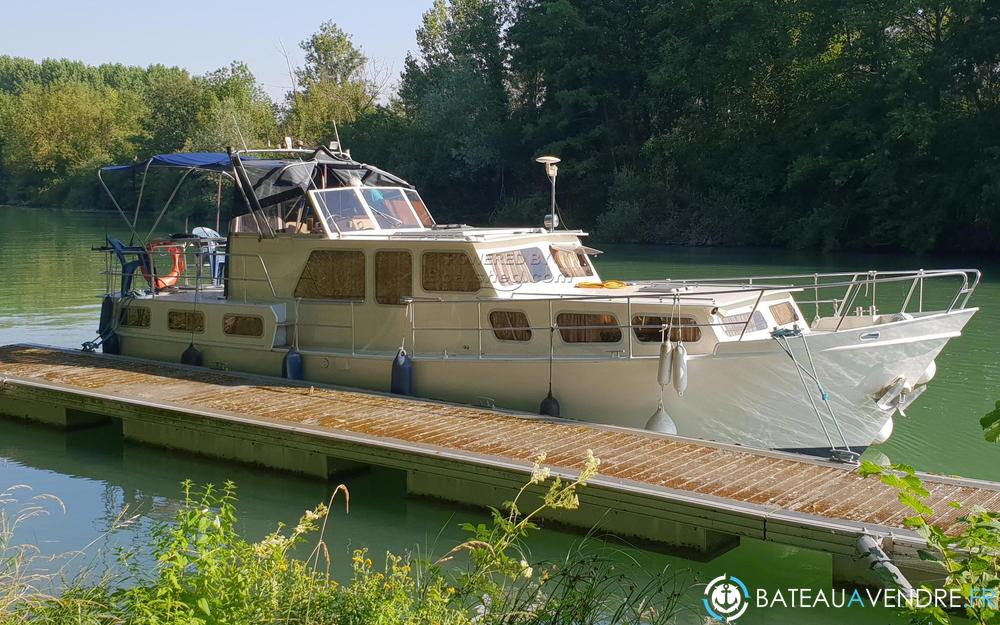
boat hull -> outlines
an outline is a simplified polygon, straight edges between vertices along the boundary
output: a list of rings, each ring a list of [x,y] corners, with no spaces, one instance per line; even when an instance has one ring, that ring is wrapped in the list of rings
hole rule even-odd
[[[662,400],[680,435],[756,447],[824,453],[832,446],[862,448],[874,443],[897,408],[881,409],[875,402],[886,387],[902,377],[912,388],[951,338],[957,337],[976,309],[948,312],[920,314],[914,318],[836,332],[810,332],[788,339],[787,348],[807,371],[813,371],[807,357],[812,354],[816,376],[828,396],[833,418],[823,403],[819,387],[807,377],[803,383],[789,354],[773,339],[720,343],[712,353],[690,356],[688,363],[688,386],[682,397],[671,386],[663,387]],[[662,391],[657,381],[658,359],[614,357],[557,358],[552,365],[552,390],[561,407],[560,416],[632,428],[644,428],[659,403]],[[549,388],[549,361],[544,357],[417,356],[414,360],[413,391],[422,397],[536,413]],[[389,390],[392,353],[368,354],[301,349],[306,380],[383,391]],[[259,350],[221,345],[200,345],[207,363],[267,375],[280,375],[284,349]],[[148,336],[140,340],[123,337],[123,354],[176,362],[188,341]]]

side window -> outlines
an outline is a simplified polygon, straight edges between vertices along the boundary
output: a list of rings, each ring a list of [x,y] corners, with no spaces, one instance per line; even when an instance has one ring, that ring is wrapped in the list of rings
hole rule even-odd
[[[748,312],[728,315],[722,318],[722,327],[725,333],[731,337],[739,337],[743,332],[745,326],[747,333],[767,329],[767,324],[763,314],[758,310],[754,310],[752,315]],[[749,318],[749,323],[746,322]]]
[[[488,254],[485,259],[489,265],[499,284],[504,285],[532,283],[551,279],[551,272],[544,256],[539,248],[526,248],[518,250]]]
[[[248,337],[263,337],[263,319],[258,316],[252,316],[232,314],[225,314],[223,320],[223,330],[225,335]]]
[[[422,257],[421,277],[423,289],[427,291],[456,292],[474,292],[479,290],[482,285],[478,274],[468,255],[463,252],[425,252]]]
[[[205,324],[204,313],[200,311],[178,311],[172,310],[168,312],[168,330],[175,331],[192,332],[199,333],[204,332]]]
[[[525,313],[520,311],[501,311],[495,310],[490,312],[489,319],[495,336],[498,340],[513,341],[531,341],[532,333],[528,319]]]
[[[313,250],[310,255],[300,277],[294,292],[295,297],[311,299],[326,299],[364,301],[366,295],[365,286],[365,257],[362,251]]]
[[[556,263],[564,277],[579,277],[592,276],[593,272],[592,268],[584,253],[567,251],[552,247],[551,252]]]
[[[622,333],[616,317],[612,314],[570,313],[558,313],[556,320],[562,340],[567,343],[616,343],[622,341]]]
[[[671,321],[670,317],[642,315],[633,316],[632,322],[634,335],[639,342],[661,342],[664,325],[670,326],[669,341],[696,342],[702,338],[702,332],[695,319],[688,317],[675,317]]]
[[[120,322],[120,326],[142,328],[149,328],[151,320],[151,312],[149,308],[144,306],[139,306],[131,305],[121,311]]]
[[[777,325],[784,325],[800,320],[793,305],[788,302],[783,302],[769,306],[771,313],[774,318]]]
[[[375,254],[375,296],[377,303],[382,304],[396,305],[403,304],[402,298],[412,296],[412,257],[409,251],[380,251]]]

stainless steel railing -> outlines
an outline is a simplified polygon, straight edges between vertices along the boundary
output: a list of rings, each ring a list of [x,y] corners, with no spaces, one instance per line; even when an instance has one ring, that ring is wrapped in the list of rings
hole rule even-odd
[[[915,295],[917,299],[917,312],[925,312],[925,283],[930,280],[955,279],[958,283],[954,291],[948,291],[947,303],[940,310],[947,312],[965,308],[981,280],[981,271],[973,269],[919,270],[910,271],[814,273],[731,278],[638,281],[629,283],[648,291],[643,293],[584,295],[519,291],[517,297],[482,297],[459,299],[428,297],[405,298],[410,329],[410,349],[418,354],[418,338],[422,333],[476,332],[479,358],[485,357],[483,335],[497,330],[543,332],[550,333],[549,358],[554,352],[554,333],[559,330],[591,330],[616,328],[622,331],[625,349],[606,350],[612,357],[651,358],[656,356],[635,354],[635,329],[655,329],[660,327],[634,323],[634,306],[644,305],[640,313],[675,320],[689,316],[680,314],[680,307],[703,306],[713,303],[718,296],[741,294],[754,300],[736,341],[743,341],[766,294],[812,292],[813,299],[795,299],[799,306],[815,305],[816,318],[821,317],[821,304],[833,305],[832,315],[837,321],[834,331],[840,330],[844,321],[855,307],[862,292],[869,303],[867,312],[872,315],[908,311]],[[553,305],[580,302],[624,307],[629,323],[609,325],[558,326]],[[540,304],[547,306],[547,324],[498,329],[484,323],[483,306],[511,309]],[[439,325],[419,326],[417,310],[431,306],[475,307],[475,325]],[[898,310],[879,310],[878,286],[900,285],[906,290]],[[732,322],[697,322],[673,325],[679,328],[708,328],[737,325]],[[829,289],[842,290],[840,297],[821,297],[820,293]],[[663,304],[663,311],[649,310],[648,304]],[[667,323],[660,328],[666,331],[671,324]]]
[[[156,298],[169,289],[156,289],[151,286],[164,278],[166,274],[157,268],[157,260],[162,259],[172,260],[174,252],[166,248],[181,246],[185,269],[178,277],[174,290],[199,292],[225,290],[227,284],[231,287],[240,283],[264,283],[272,298],[278,299],[278,295],[266,264],[260,254],[216,252],[229,267],[231,272],[235,263],[240,263],[240,276],[234,277],[213,275],[211,271],[205,271],[204,257],[210,254],[197,247],[186,246],[178,243],[165,245],[146,252],[149,257],[152,271],[148,281],[137,268],[135,280],[147,286],[150,297]],[[124,274],[112,248],[106,247],[98,247],[93,250],[106,254],[105,270],[100,274],[105,276],[105,293],[110,294],[115,292]],[[251,277],[247,268],[255,269],[259,268],[262,277]],[[242,299],[247,301],[247,289],[243,288]],[[230,288],[230,298],[234,295]],[[148,290],[138,288],[134,290]]]

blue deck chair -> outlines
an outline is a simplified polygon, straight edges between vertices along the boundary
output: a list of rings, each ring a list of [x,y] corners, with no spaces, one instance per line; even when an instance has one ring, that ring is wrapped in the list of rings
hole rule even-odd
[[[121,286],[120,294],[123,296],[131,292],[134,279],[134,274],[137,269],[145,268],[148,272],[150,267],[150,258],[146,248],[139,246],[127,246],[121,241],[112,237],[107,238],[108,243],[115,253],[121,265]],[[126,255],[133,255],[137,258],[133,260],[128,260]]]

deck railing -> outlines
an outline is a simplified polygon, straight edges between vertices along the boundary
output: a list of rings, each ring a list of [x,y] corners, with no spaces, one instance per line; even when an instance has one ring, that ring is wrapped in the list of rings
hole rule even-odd
[[[814,307],[816,318],[822,317],[821,305],[833,305],[830,316],[837,319],[834,331],[840,330],[849,313],[873,315],[912,312],[911,304],[916,296],[916,312],[923,313],[925,308],[925,282],[952,279],[958,283],[954,290],[948,289],[945,303],[938,310],[946,312],[965,308],[981,280],[981,271],[974,269],[919,270],[819,273],[727,278],[634,281],[629,283],[649,292],[616,295],[613,291],[601,295],[564,293],[556,294],[519,290],[517,297],[484,297],[457,299],[434,297],[405,297],[410,328],[410,351],[421,356],[433,354],[420,352],[422,334],[475,332],[479,358],[487,358],[483,338],[484,334],[499,331],[515,331],[548,332],[550,337],[547,358],[555,357],[555,333],[560,330],[620,329],[625,346],[621,349],[603,350],[612,358],[657,358],[652,354],[635,354],[636,329],[657,329],[665,333],[672,328],[694,328],[733,327],[734,322],[713,321],[678,324],[668,323],[656,326],[633,323],[636,306],[643,306],[638,314],[666,317],[672,321],[691,314],[680,312],[681,307],[712,305],[719,296],[745,295],[754,302],[742,324],[737,342],[744,340],[754,316],[767,294],[790,292],[794,294],[811,293],[812,299],[795,298],[800,310],[807,306]],[[628,322],[611,325],[588,325],[560,326],[556,320],[558,305],[583,302],[614,307],[627,314]],[[483,311],[521,309],[540,305],[546,309],[547,324],[496,329],[484,319]],[[434,306],[473,307],[476,323],[467,325],[418,325],[419,310]],[[879,308],[879,288],[898,286],[903,289],[901,304],[895,310]],[[831,289],[844,292],[839,296],[821,297],[821,293]],[[670,307],[662,310],[649,310],[647,304],[662,304]],[[616,343],[587,343],[591,348]],[[594,313],[609,312],[594,305]],[[867,301],[867,312],[860,304]],[[472,318],[471,310],[464,317]]]
[[[278,295],[265,262],[260,254],[215,252],[228,267],[230,272],[237,264],[240,269],[240,276],[233,278],[229,277],[228,272],[215,275],[206,265],[206,258],[212,253],[201,250],[199,245],[187,245],[179,243],[165,243],[145,253],[150,257],[152,272],[148,281],[137,268],[134,284],[146,285],[148,289],[139,287],[134,290],[147,291],[153,299],[161,294],[150,286],[167,275],[157,267],[157,260],[172,261],[173,253],[169,248],[180,247],[186,269],[179,275],[175,286],[177,290],[198,292],[209,291],[215,292],[225,290],[227,284],[231,287],[239,283],[263,283],[272,297],[277,299]],[[105,294],[116,293],[124,274],[112,248],[106,246],[91,248],[106,255],[106,269],[101,273],[105,278]],[[248,298],[245,284],[242,293],[234,293],[232,287],[228,291],[230,299],[242,298],[245,303]],[[247,269],[259,269],[261,277],[251,277]]]
[[[981,271],[974,269],[917,270],[815,273],[719,278],[644,280],[628,282],[642,292],[619,295],[609,288],[600,294],[533,292],[530,284],[504,297],[453,298],[417,296],[403,298],[410,352],[425,357],[451,357],[465,355],[473,346],[463,343],[462,335],[475,334],[476,358],[517,355],[557,358],[555,334],[560,330],[618,329],[623,337],[615,343],[575,343],[589,350],[571,349],[570,357],[605,355],[609,358],[656,358],[652,353],[636,353],[636,329],[669,331],[675,320],[691,316],[680,308],[713,306],[717,299],[738,294],[754,301],[744,322],[696,321],[675,327],[709,329],[742,324],[737,341],[743,341],[758,310],[768,294],[792,292],[801,311],[811,306],[817,319],[823,316],[823,307],[829,305],[829,316],[837,320],[832,330],[840,330],[848,315],[924,312],[929,291],[933,290],[936,301],[945,295],[938,310],[947,312],[965,308],[981,280]],[[243,282],[242,299],[247,300],[247,283],[265,283],[271,297],[279,299],[265,262],[259,254],[224,254],[230,270],[240,263],[239,277],[214,276],[204,270],[205,253],[196,242],[183,247],[187,264],[177,286],[181,290],[218,292],[228,283],[229,299],[239,299],[238,283]],[[350,353],[357,353],[356,307],[365,303],[352,300],[299,300],[310,306],[349,307],[349,318],[341,323],[292,321],[282,325],[350,332]],[[587,306],[595,313],[627,314],[627,324],[559,326],[556,316],[573,303],[601,304],[605,307]],[[518,342],[493,340],[488,352],[484,336],[503,330],[549,333],[548,351],[515,349]],[[531,323],[524,327],[494,328],[485,315],[496,310],[525,312],[529,319],[545,319],[544,324]],[[94,248],[107,253],[106,292],[113,293],[123,273],[110,248]],[[430,308],[452,307],[451,317],[461,318],[463,323],[419,325]],[[440,341],[429,341],[436,346],[421,352],[428,334],[456,333],[450,354]],[[670,322],[656,326],[632,323],[637,314],[667,317]],[[895,286],[901,301],[897,307],[883,308],[884,294]],[[151,258],[170,258],[171,251],[153,249]],[[950,279],[958,285],[942,291],[939,284]],[[259,270],[259,277],[250,277],[247,265]],[[649,304],[664,306],[651,311]],[[497,349],[499,343],[508,349]],[[430,315],[439,320],[443,315]]]

